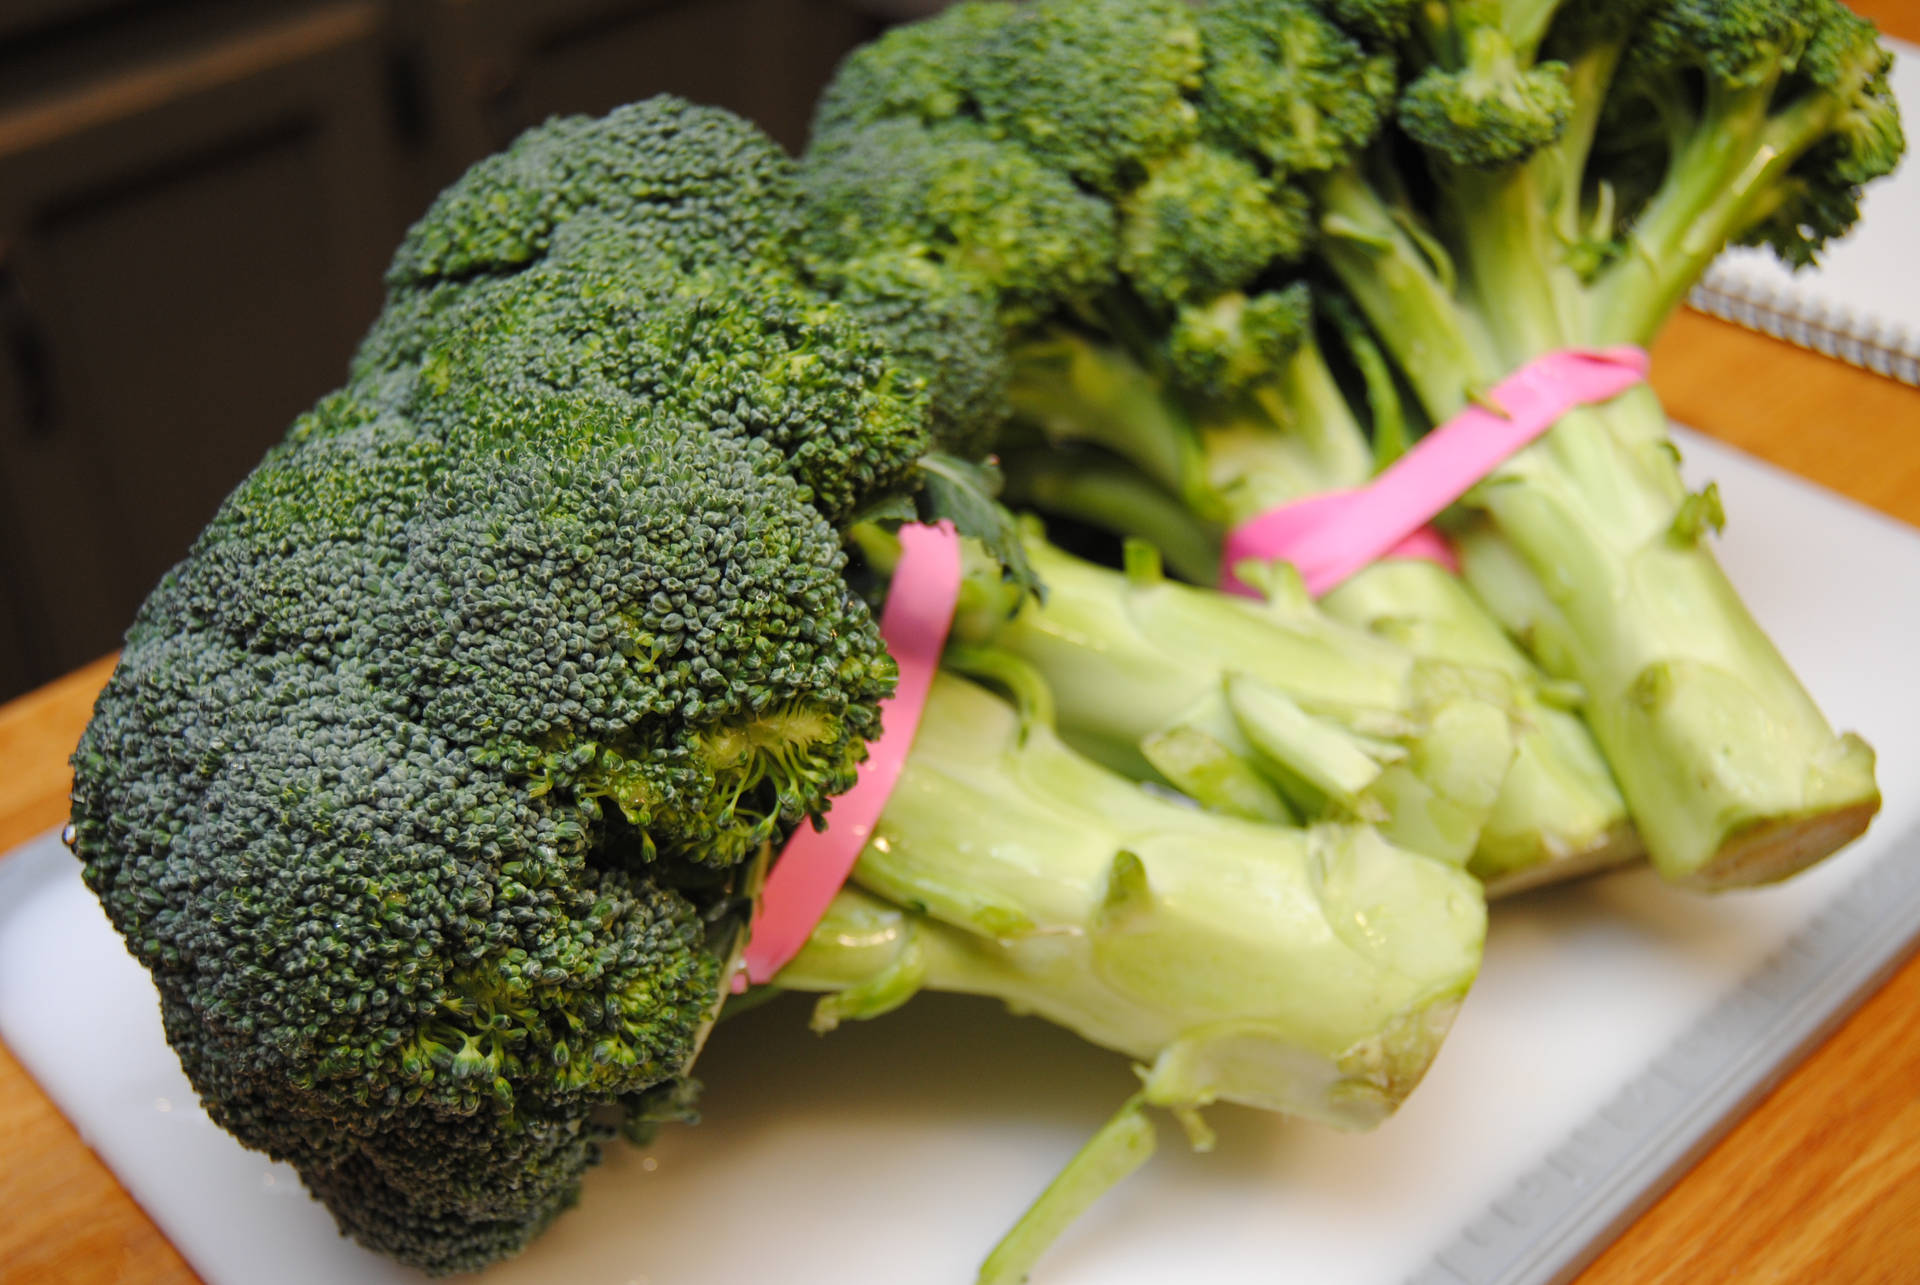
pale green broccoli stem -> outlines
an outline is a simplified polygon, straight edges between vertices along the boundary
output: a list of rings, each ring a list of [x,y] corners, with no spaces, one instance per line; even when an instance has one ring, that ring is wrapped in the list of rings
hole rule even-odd
[[[1004,457],[1003,470],[1008,480],[1004,500],[1145,540],[1159,550],[1176,573],[1196,583],[1209,583],[1217,577],[1219,557],[1218,541],[1187,507],[1130,465],[1111,457],[1057,449],[1038,449]]]
[[[1703,539],[1719,517],[1713,499],[1686,496],[1663,442],[1665,420],[1652,393],[1640,389],[1604,407],[1569,416],[1543,440],[1511,460],[1469,499],[1492,520],[1469,531],[1460,544],[1468,580],[1478,596],[1548,671],[1579,683],[1589,724],[1612,765],[1654,864],[1669,879],[1706,886],[1758,883],[1786,877],[1862,831],[1879,805],[1871,750],[1851,733],[1838,738],[1726,580]]]
[[[1197,484],[1205,472],[1193,431],[1182,409],[1164,394],[1160,381],[1123,350],[1059,326],[1016,346],[1008,401],[1015,415],[1040,429],[1051,441],[1096,440],[1125,457],[1160,486],[1205,516],[1215,506]]]
[[[1363,818],[1400,846],[1458,864],[1472,854],[1512,763],[1511,686],[1503,677],[1420,662],[1413,654],[1320,613],[1291,573],[1279,573],[1263,605],[1165,580],[1151,548],[1131,545],[1125,575],[1081,560],[1032,537],[1027,554],[1048,592],[1045,603],[1023,601],[1010,613],[1006,589],[983,561],[954,624],[956,640],[1006,656],[1036,671],[1050,690],[1065,736],[1077,749],[1133,779],[1163,779],[1217,810],[1262,820]]]
[[[1559,692],[1543,693],[1546,681],[1455,576],[1431,562],[1398,559],[1365,568],[1321,600],[1328,614],[1393,640],[1424,659],[1495,671],[1512,678],[1516,742],[1514,761],[1468,866],[1497,895],[1633,860],[1642,853],[1619,789],[1593,738]],[[1361,430],[1316,345],[1308,344],[1290,361],[1281,376],[1290,427],[1338,423],[1339,429],[1319,428],[1316,440],[1360,439]],[[1233,512],[1235,522],[1308,493],[1266,492],[1255,506]],[[1324,482],[1318,489],[1361,484],[1372,471],[1364,463]],[[1266,475],[1271,483],[1283,476],[1278,470]]]
[[[1315,184],[1325,236],[1320,256],[1373,324],[1437,423],[1465,406],[1472,391],[1488,386],[1504,372],[1499,353],[1477,317],[1453,296],[1450,263],[1433,259],[1439,248],[1409,232],[1407,222],[1351,167],[1320,177]]]
[[[1711,886],[1782,879],[1862,831],[1878,806],[1870,750],[1854,736],[1837,737],[1745,609],[1702,543],[1701,505],[1684,494],[1657,400],[1643,387],[1602,406],[1570,412],[1547,436],[1507,462],[1465,500],[1492,518],[1464,544],[1468,579],[1478,597],[1549,673],[1580,685],[1584,713],[1610,764],[1654,863],[1669,879]],[[1337,241],[1327,258],[1385,339],[1436,422],[1450,415],[1487,384],[1486,331],[1419,266],[1411,238]],[[1524,333],[1503,330],[1503,353],[1522,361],[1564,340],[1557,333],[1527,349]],[[1334,186],[1348,210],[1365,208],[1365,194]],[[1738,198],[1698,191],[1708,210]],[[1674,241],[1661,220],[1646,235]],[[1535,253],[1523,239],[1512,251],[1517,259]],[[1482,261],[1498,238],[1486,237]],[[1434,360],[1444,350],[1457,365]],[[1697,193],[1691,178],[1678,190]]]
[[[1145,1158],[1137,1106],[1163,1106],[1195,1125],[1194,1109],[1225,1100],[1351,1129],[1371,1128],[1392,1112],[1423,1077],[1477,969],[1486,923],[1479,886],[1457,869],[1393,848],[1367,827],[1289,829],[1221,817],[1159,798],[1067,750],[1047,726],[968,682],[942,674],[897,789],[845,889],[776,985],[826,993],[815,1013],[819,1028],[888,1011],[922,988],[989,995],[1140,1062],[1144,1087],[1011,1236],[985,1279],[1009,1279],[1015,1265],[1032,1261],[1069,1217]]]
[[[1676,122],[1667,179],[1637,219],[1624,251],[1594,285],[1594,342],[1648,343],[1721,248],[1771,213],[1793,190],[1784,174],[1813,144],[1830,133],[1847,95],[1816,92],[1769,113],[1777,77],[1762,84],[1736,90],[1710,84],[1705,114]]]
[[[1490,816],[1482,814],[1478,845],[1458,848],[1469,821],[1465,814],[1430,829],[1434,808],[1417,790],[1403,795],[1400,767],[1372,792],[1352,791],[1376,817],[1389,797],[1401,802],[1399,838],[1420,850],[1460,858],[1471,849],[1471,869],[1501,887],[1554,880],[1640,855],[1622,800],[1595,746],[1574,715],[1544,703],[1535,690],[1543,681],[1454,576],[1429,563],[1385,564],[1364,570],[1326,602],[1333,615],[1389,634],[1420,656],[1512,676],[1517,692],[1509,695],[1519,744]],[[1197,428],[1203,449],[1178,453],[1182,469],[1208,468],[1203,483],[1183,474],[1167,480],[1189,495],[1204,490],[1226,526],[1304,496],[1363,484],[1373,470],[1362,429],[1315,342],[1308,340],[1240,413],[1204,420]],[[1065,654],[1047,666],[1049,677],[1067,694],[1065,723],[1082,748],[1125,773],[1155,772],[1213,805],[1249,815],[1279,816],[1276,803],[1243,766],[1249,753],[1232,719],[1183,716],[1200,697],[1182,685],[1160,682],[1160,693],[1178,692],[1177,708],[1159,699],[1117,701],[1095,681],[1086,658]],[[1045,431],[1061,440],[1097,442],[1127,453],[1134,442],[1191,422],[1125,353],[1075,336],[1080,381],[1072,395],[1041,383],[1025,396],[1030,417],[1046,406]],[[1173,517],[1162,504],[1140,504],[1140,491],[1158,492],[1146,479],[1112,490],[1107,477],[1127,471],[1088,469],[1075,462],[1055,487],[1036,473],[1025,496],[1065,514],[1185,551],[1175,567],[1206,584],[1217,576],[1218,529]],[[1326,801],[1324,785],[1294,789],[1286,810],[1311,812]],[[1119,618],[1082,625],[1073,637],[1103,637],[1126,624]],[[1392,584],[1401,595],[1390,612],[1381,611],[1369,584]],[[1057,595],[1044,617],[1058,623],[1073,609]],[[1079,396],[1093,386],[1097,371],[1112,376],[1110,392]],[[1316,661],[1297,671],[1324,681],[1326,665]],[[1195,547],[1210,547],[1204,568],[1193,569]],[[1155,731],[1151,766],[1143,760],[1146,735]],[[1100,725],[1122,716],[1130,720],[1120,732]],[[1312,702],[1297,683],[1282,686]],[[1107,601],[1096,594],[1067,602]],[[1295,660],[1281,647],[1274,659]]]
[[[1146,1114],[1146,1094],[1134,1095],[1097,1131],[1053,1180],[983,1262],[978,1274],[978,1285],[1023,1285],[1048,1247],[1102,1195],[1149,1160],[1157,1145],[1156,1130]]]
[[[1493,171],[1454,166],[1445,170],[1442,186],[1450,218],[1449,237],[1460,249],[1463,270],[1460,291],[1465,307],[1482,320],[1500,355],[1502,376],[1536,355],[1580,341],[1585,331],[1586,295],[1557,234],[1539,168],[1545,163],[1538,154],[1528,162]]]
[[[1328,613],[1409,648],[1421,657],[1508,674],[1514,682],[1515,758],[1468,866],[1494,896],[1620,864],[1642,854],[1618,786],[1590,731],[1571,709],[1579,694],[1550,683],[1455,576],[1425,561],[1401,560],[1371,566],[1325,596],[1320,604]]]
[[[1531,164],[1560,195],[1552,210],[1562,251],[1549,262],[1558,262],[1572,247],[1609,241],[1614,237],[1610,193],[1596,193],[1601,204],[1594,225],[1588,225],[1582,187],[1608,92],[1626,45],[1619,40],[1587,45],[1566,62],[1573,107],[1561,137],[1544,149]]]
[[[1172,1108],[1228,1100],[1354,1129],[1372,1127],[1393,1111],[1422,1076],[1477,968],[1486,919],[1479,885],[1456,868],[1394,848],[1368,827],[1285,828],[1220,816],[1159,797],[1069,750],[1047,725],[964,679],[942,674],[901,779],[844,893],[776,983],[789,989],[828,991],[821,1024],[875,1015],[922,988],[996,996],[1148,1065],[1147,1101]]]

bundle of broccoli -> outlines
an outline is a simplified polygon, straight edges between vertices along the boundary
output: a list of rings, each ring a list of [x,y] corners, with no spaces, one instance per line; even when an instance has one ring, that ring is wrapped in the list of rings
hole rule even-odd
[[[693,1117],[693,1063],[720,1013],[770,860],[853,779],[895,674],[874,622],[906,520],[951,520],[966,539],[967,575],[950,645],[904,773],[846,888],[777,985],[820,992],[817,1025],[880,1015],[925,987],[994,995],[1134,1058],[1145,1081],[987,1262],[985,1279],[1018,1280],[1058,1228],[1152,1149],[1147,1107],[1167,1108],[1203,1143],[1198,1108],[1220,1099],[1369,1128],[1418,1084],[1477,968],[1488,886],[1545,882],[1646,850],[1667,877],[1708,887],[1781,878],[1857,835],[1877,806],[1869,750],[1830,731],[1701,547],[1718,502],[1683,493],[1649,392],[1573,414],[1472,492],[1449,520],[1465,569],[1388,561],[1314,603],[1286,565],[1238,567],[1259,600],[1214,591],[1223,530],[1279,503],[1356,484],[1520,363],[1556,347],[1645,339],[1722,242],[1763,240],[1798,262],[1853,220],[1858,185],[1891,167],[1902,145],[1872,29],[1831,3],[1435,4],[1359,0],[967,2],[854,54],[822,102],[814,144],[798,164],[729,115],[667,99],[541,127],[467,173],[408,234],[348,383],[296,423],[146,603],[75,757],[74,844],[89,884],[158,986],[169,1037],[212,1116],[247,1144],[292,1162],[349,1234],[432,1273],[476,1268],[520,1249],[570,1202],[606,1139]],[[995,496],[1050,513],[1089,550],[1120,534],[1112,566],[1068,552]]]
[[[1007,471],[1016,498],[1158,542],[1188,575],[1215,579],[1222,529],[1292,499],[1360,484],[1424,427],[1447,419],[1543,352],[1648,340],[1712,256],[1729,241],[1767,244],[1799,264],[1856,218],[1859,185],[1891,169],[1903,144],[1873,28],[1831,0],[1518,3],[1376,0],[966,4],[856,53],[826,95],[804,171],[812,206],[802,245],[828,264],[884,245],[997,287],[1013,365]],[[1327,608],[1433,655],[1512,672],[1530,689],[1521,766],[1480,871],[1536,877],[1550,858],[1616,859],[1628,815],[1663,875],[1709,887],[1787,876],[1859,834],[1877,807],[1870,750],[1832,732],[1727,586],[1700,540],[1719,520],[1716,497],[1685,494],[1656,400],[1643,390],[1574,414],[1468,494],[1454,524],[1472,593],[1431,565],[1379,565],[1328,597]],[[1553,705],[1578,708],[1619,784],[1617,796],[1584,737]],[[1489,614],[1553,680],[1543,684],[1487,624]]]

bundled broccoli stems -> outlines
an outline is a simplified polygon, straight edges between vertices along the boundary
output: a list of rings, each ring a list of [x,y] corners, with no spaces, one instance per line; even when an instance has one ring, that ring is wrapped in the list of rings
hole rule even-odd
[[[1828,0],[1735,4],[1417,4],[1402,0],[1223,0],[1194,10],[1161,0],[1029,5],[969,4],[858,54],[823,101],[810,178],[813,244],[895,239],[994,281],[1018,269],[1017,307],[1001,310],[1017,355],[1012,401],[1049,442],[1089,442],[1127,462],[1010,454],[1016,494],[1163,541],[1178,565],[1205,572],[1205,531],[1181,522],[1173,501],[1216,529],[1302,493],[1353,484],[1398,444],[1399,426],[1441,422],[1529,359],[1560,347],[1643,340],[1726,239],[1766,242],[1797,263],[1855,217],[1857,185],[1889,169],[1902,144],[1872,29]],[[1727,586],[1699,539],[1718,518],[1714,497],[1684,494],[1653,395],[1642,389],[1573,415],[1468,496],[1464,550],[1475,595],[1562,685],[1536,691],[1581,702],[1662,873],[1707,887],[1780,878],[1858,834],[1878,804],[1866,747],[1832,732]],[[1329,605],[1449,655],[1511,670],[1516,661],[1440,572],[1384,566],[1368,572]],[[1609,793],[1579,729],[1535,702],[1536,785],[1557,796],[1588,841],[1543,848],[1607,848]],[[1343,352],[1322,355],[1306,320],[1300,273],[1355,304],[1370,334],[1338,324]],[[1043,247],[1084,246],[1031,271],[1038,254],[996,235],[1012,224],[1044,230]],[[884,154],[904,185],[850,195],[851,177],[880,173]],[[1360,424],[1374,428],[1376,453],[1361,450]]]
[[[1002,436],[1013,497],[1150,540],[1188,577],[1216,579],[1222,529],[1287,501],[1363,483],[1373,470],[1376,451],[1318,345],[1305,286],[1285,283],[1312,240],[1307,200],[1272,181],[1249,150],[1200,138],[1194,104],[1203,55],[1192,17],[1179,4],[1038,4],[1022,14],[1005,5],[960,5],[935,21],[902,29],[853,57],[827,94],[804,177],[810,193],[805,242],[827,275],[883,246],[995,292],[1009,352],[1008,397],[1021,422]],[[1495,671],[1509,679],[1520,748],[1474,858],[1473,869],[1499,886],[1551,879],[1637,852],[1621,798],[1587,733],[1457,580],[1438,566],[1376,566],[1326,602],[1331,611],[1401,641],[1428,659]],[[1378,353],[1349,325],[1350,341],[1373,368],[1367,417],[1382,424],[1397,414],[1396,392]],[[1326,50],[1317,73],[1356,95],[1368,91],[1368,66],[1351,43]],[[1360,134],[1286,142],[1325,165],[1352,154]],[[1109,84],[1120,67],[1149,70]],[[1038,448],[1020,443],[1037,428]]]
[[[1371,6],[1397,58],[1397,122],[1418,150],[1384,139],[1351,165],[1301,179],[1320,209],[1323,262],[1365,312],[1431,421],[1449,417],[1518,365],[1562,346],[1647,343],[1708,261],[1730,240],[1765,244],[1799,264],[1856,218],[1858,185],[1891,169],[1902,143],[1885,76],[1890,57],[1866,24],[1830,0],[1788,3]],[[1878,805],[1871,751],[1853,735],[1836,736],[1721,574],[1701,538],[1721,521],[1716,497],[1685,493],[1657,399],[1643,389],[1571,415],[1466,497],[1479,519],[1461,541],[1468,579],[1479,596],[1550,672],[1580,684],[1587,718],[1616,773],[1655,864],[1669,878],[1711,887],[1781,879],[1863,831]],[[1309,112],[1276,62],[1258,100]],[[1248,84],[1213,83],[1208,92],[1244,106]],[[1221,21],[1237,38],[1252,24]]]
[[[1170,1109],[1201,1147],[1211,1139],[1196,1109],[1226,1100],[1355,1129],[1375,1126],[1418,1084],[1477,969],[1486,913],[1478,885],[1460,870],[1395,849],[1366,826],[1286,828],[1223,816],[1160,798],[1064,747],[1051,728],[1043,683],[1003,657],[997,676],[1022,696],[1018,709],[963,678],[939,676],[900,781],[851,879],[778,985],[827,992],[814,1014],[817,1028],[887,1012],[924,988],[993,996],[1065,1026],[1142,1064],[1143,1086],[1056,1179],[981,1268],[982,1282],[1016,1282],[1071,1218],[1150,1155],[1155,1131],[1143,1107]]]
[[[1462,866],[1476,850],[1514,756],[1507,681],[1488,671],[1429,661],[1325,615],[1308,599],[1291,568],[1277,567],[1267,598],[1258,603],[1169,581],[1150,545],[1129,543],[1124,573],[1085,561],[1051,546],[1030,520],[1023,535],[1028,563],[1047,589],[1043,600],[1024,595],[975,549],[952,631],[947,667],[1023,691],[1040,684],[1030,703],[1044,708],[1068,744],[1134,780],[1168,782],[1213,811],[1273,823],[1364,821],[1410,851]],[[889,569],[898,553],[892,538],[873,528],[855,528],[854,537],[876,565]]]

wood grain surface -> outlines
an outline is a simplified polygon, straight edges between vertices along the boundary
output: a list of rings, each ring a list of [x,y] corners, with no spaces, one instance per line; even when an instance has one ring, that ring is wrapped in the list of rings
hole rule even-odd
[[[1910,961],[1584,1272],[1578,1285],[1751,1285],[1912,1285],[1920,1280],[1920,960]],[[1900,519],[1920,526],[1920,392],[1696,314],[1676,317],[1654,351],[1654,383],[1673,417]],[[4,1048],[0,1050],[0,1281],[13,1285],[192,1285],[196,1277]],[[0,708],[0,852],[62,821],[69,784],[65,762],[111,665],[111,656]],[[1879,0],[1854,5],[1897,35],[1920,41],[1920,4]]]

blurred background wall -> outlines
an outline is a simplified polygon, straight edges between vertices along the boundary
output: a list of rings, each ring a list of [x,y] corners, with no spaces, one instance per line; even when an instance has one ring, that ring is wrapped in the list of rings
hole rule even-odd
[[[597,112],[662,91],[728,107],[755,120],[792,149],[802,144],[813,98],[841,56],[891,18],[938,6],[925,0],[360,0],[308,3],[219,0],[0,0],[0,701],[113,649],[147,590],[181,556],[221,499],[304,407],[341,381],[350,351],[379,306],[383,266],[406,226],[464,166],[554,113]]]

